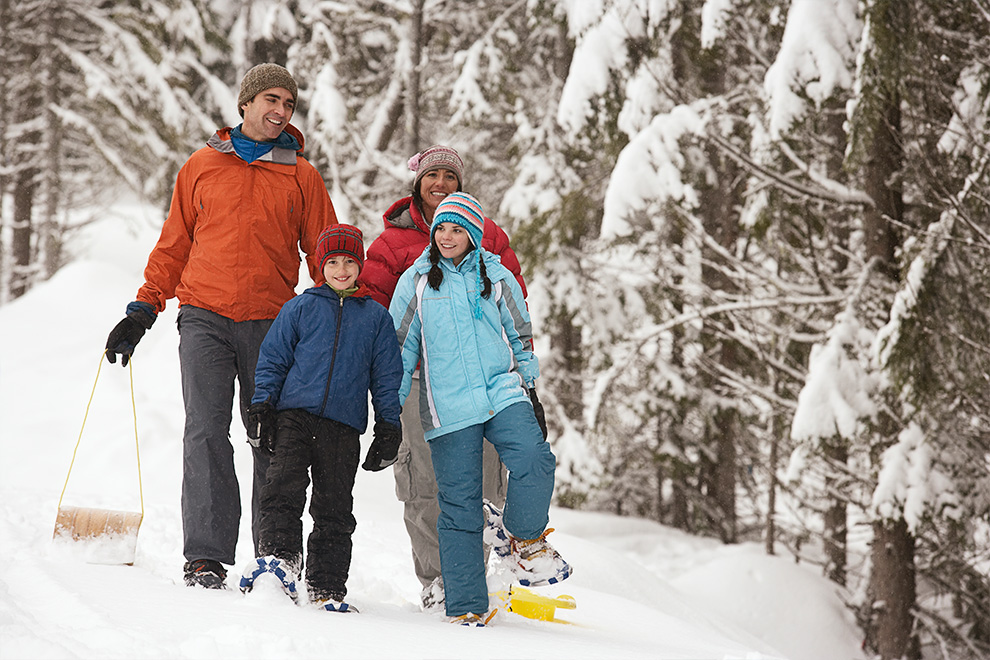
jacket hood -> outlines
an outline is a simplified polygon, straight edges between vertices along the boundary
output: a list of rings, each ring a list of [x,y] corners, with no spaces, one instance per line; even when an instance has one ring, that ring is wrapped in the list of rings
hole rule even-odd
[[[222,152],[233,151],[233,147],[228,144],[226,149],[220,145],[224,143],[230,143],[232,127],[224,127],[217,130],[210,139],[207,144]],[[295,150],[298,155],[303,155],[305,143],[304,137],[300,130],[289,123],[282,132],[287,133],[295,139],[299,147]]]
[[[412,196],[407,196],[393,203],[383,215],[383,220],[385,228],[393,227],[401,229],[416,229],[429,236],[429,227],[426,223],[419,209],[414,205]]]
[[[284,131],[295,138],[299,145],[299,147],[296,152],[301,155],[304,151],[304,146],[305,144],[303,135],[300,130],[295,127],[291,123],[286,126]]]

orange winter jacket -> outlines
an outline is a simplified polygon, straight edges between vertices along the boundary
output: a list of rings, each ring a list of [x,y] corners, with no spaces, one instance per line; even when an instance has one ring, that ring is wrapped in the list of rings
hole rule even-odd
[[[162,312],[168,299],[177,296],[180,306],[188,304],[206,309],[236,321],[274,319],[284,303],[294,296],[300,265],[299,247],[306,255],[310,273],[317,286],[324,281],[316,259],[317,240],[323,228],[338,221],[322,177],[310,163],[301,157],[303,137],[291,124],[286,129],[300,144],[299,152],[276,146],[264,157],[249,164],[235,154],[230,138],[230,128],[220,129],[204,147],[193,154],[178,173],[169,211],[158,242],[150,255],[137,300],[149,303]]]

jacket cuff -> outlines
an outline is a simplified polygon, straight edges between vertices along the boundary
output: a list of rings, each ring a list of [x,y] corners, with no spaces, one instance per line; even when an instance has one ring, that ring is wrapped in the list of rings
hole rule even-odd
[[[126,312],[127,316],[132,316],[146,329],[150,329],[157,318],[157,312],[151,304],[141,301],[133,301],[127,305]]]

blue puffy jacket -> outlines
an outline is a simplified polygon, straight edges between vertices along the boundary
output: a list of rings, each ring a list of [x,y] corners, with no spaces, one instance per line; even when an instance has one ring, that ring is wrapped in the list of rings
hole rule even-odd
[[[420,364],[420,411],[426,440],[484,422],[514,403],[530,401],[526,388],[532,387],[539,375],[538,360],[531,350],[532,326],[521,288],[512,273],[501,264],[498,257],[482,249],[487,273],[492,283],[492,294],[486,299],[477,295],[479,254],[472,250],[457,267],[448,259],[439,260],[444,276],[438,292],[427,285],[427,274],[431,267],[427,249],[398,280],[389,309],[392,315],[402,352],[403,376],[399,393],[400,401],[409,393],[412,374]],[[480,301],[481,318],[476,318],[474,313],[476,300]]]
[[[364,433],[368,422],[368,391],[371,391],[376,420],[381,419],[398,427],[400,411],[398,391],[402,375],[402,367],[398,344],[391,318],[385,308],[371,298],[368,290],[362,286],[355,294],[341,298],[327,284],[309,289],[285,303],[263,341],[258,359],[253,403],[269,401],[279,410],[300,409],[349,425]]]

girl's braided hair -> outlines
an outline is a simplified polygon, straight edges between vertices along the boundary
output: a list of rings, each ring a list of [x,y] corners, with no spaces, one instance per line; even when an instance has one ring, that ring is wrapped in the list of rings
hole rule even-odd
[[[431,264],[431,268],[428,273],[427,280],[428,285],[434,290],[438,290],[443,280],[443,272],[439,264],[441,256],[435,240],[435,232],[432,233],[429,250],[429,260]],[[483,259],[479,254],[479,263],[480,279],[482,283],[482,289],[481,296],[487,299],[491,296],[492,284],[487,274],[487,270]],[[476,250],[472,245],[470,252]]]

